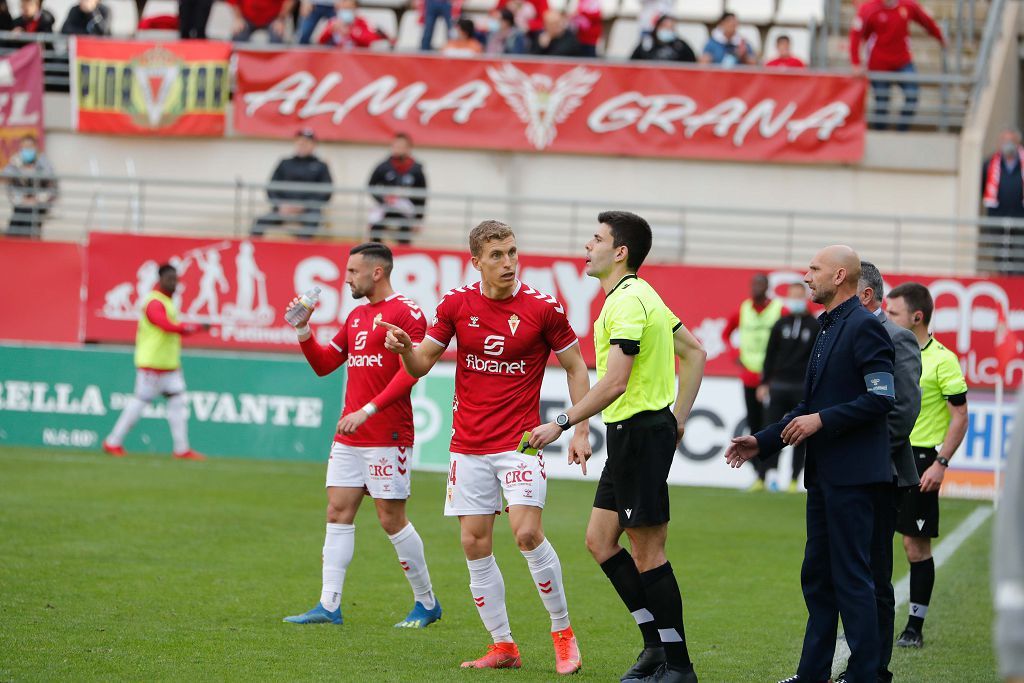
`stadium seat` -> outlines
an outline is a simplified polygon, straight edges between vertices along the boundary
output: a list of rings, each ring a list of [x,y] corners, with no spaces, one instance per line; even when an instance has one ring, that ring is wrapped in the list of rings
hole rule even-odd
[[[358,4],[365,8],[378,7],[390,8],[394,10],[400,10],[412,5],[408,0],[364,0]]]
[[[677,32],[680,36],[693,50],[696,55],[700,55],[709,37],[709,31],[706,25],[702,23],[677,23]]]
[[[213,5],[207,25],[207,34],[208,38],[216,40],[230,40],[233,31],[234,19],[234,13],[229,4],[222,0],[217,0]]]
[[[621,17],[635,18],[640,14],[641,4],[640,0],[622,0],[619,8],[618,9],[618,16]]]
[[[497,3],[496,0],[464,0],[462,7],[463,14],[470,12],[488,12],[495,7]]]
[[[726,0],[726,10],[734,13],[742,22],[755,24],[760,26],[770,24],[775,13],[775,0]]]
[[[393,10],[385,8],[378,8],[367,7],[359,9],[359,13],[370,25],[386,34],[390,39],[396,39],[398,32],[398,23],[396,15]],[[378,43],[385,41],[379,41],[373,45],[377,48]]]
[[[402,16],[398,28],[398,36],[396,48],[403,50],[418,50],[420,46],[423,28],[419,21],[419,14],[415,11],[405,11]],[[435,25],[432,41],[432,46],[436,49],[440,49],[447,41],[447,28],[444,21],[438,21]]]
[[[623,18],[615,20],[610,31],[605,52],[605,57],[616,59],[629,59],[639,41],[639,27],[636,20]]]
[[[769,61],[777,56],[775,45],[776,40],[779,35],[786,35],[790,37],[791,51],[792,55],[802,60],[807,64],[811,64],[811,35],[809,30],[803,28],[793,27],[773,26],[768,32],[765,41],[763,61]]]
[[[722,0],[676,0],[675,11],[675,15],[678,20],[685,21],[693,21],[707,23],[711,23],[716,22],[720,19],[723,12],[723,4]]]
[[[175,0],[147,0],[140,18],[156,16],[178,16],[178,2]]]
[[[819,25],[824,20],[825,10],[824,0],[779,0],[777,12],[774,19],[776,24],[807,26],[812,21]]]
[[[138,19],[137,8],[134,0],[104,0],[104,3],[110,8],[111,18],[111,32],[113,37],[130,37],[134,36],[138,23]]]
[[[742,24],[738,27],[737,32],[750,43],[753,48],[755,53],[759,55],[761,54],[762,44],[761,33],[757,26],[746,24]]]

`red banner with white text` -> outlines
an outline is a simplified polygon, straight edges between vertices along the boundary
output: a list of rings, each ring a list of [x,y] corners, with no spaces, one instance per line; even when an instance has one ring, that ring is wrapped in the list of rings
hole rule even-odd
[[[0,58],[0,169],[6,167],[9,159],[19,151],[22,138],[30,136],[37,138],[41,149],[43,140],[43,62],[40,44],[30,44]]]
[[[844,76],[791,72],[603,64],[596,61],[578,63],[381,55],[370,53],[302,51],[275,52],[238,50],[237,90],[234,102],[234,127],[240,134],[286,138],[302,127],[312,127],[322,139],[377,143],[388,141],[398,131],[408,132],[421,145],[447,147],[655,157],[815,163],[855,162],[862,159],[866,126],[864,117],[865,79]]]
[[[188,338],[186,344],[254,350],[296,350],[295,333],[283,319],[285,306],[295,294],[317,285],[324,291],[312,324],[319,338],[327,343],[357,303],[344,284],[348,246],[287,242],[146,237],[117,234],[92,233],[87,248],[86,340],[133,342],[140,300],[156,285],[158,265],[167,261],[179,267],[181,285],[176,295],[183,322],[211,323],[212,331]],[[1000,310],[1020,337],[1024,337],[1024,278],[949,278],[886,274],[888,286],[913,279],[929,286],[937,302],[932,324],[938,338],[961,357],[969,382],[974,386],[994,384],[997,361],[994,342]],[[748,293],[753,269],[650,265],[640,271],[705,346],[709,357],[708,374],[736,375],[736,366],[722,335],[728,320]],[[597,281],[584,273],[582,258],[521,255],[520,278],[535,288],[556,296],[564,305],[588,363],[593,364],[592,326],[605,299]],[[444,292],[479,279],[466,252],[395,248],[394,289],[417,301],[430,317]],[[802,278],[802,272],[791,270],[768,271],[772,296],[782,296],[787,283]],[[1024,360],[1019,352],[1004,374],[1007,387],[1017,387],[1024,376]]]
[[[73,39],[71,98],[74,124],[77,131],[112,134],[180,136],[222,136],[225,128],[225,114],[230,97],[230,43],[211,41],[142,42],[78,37]]]

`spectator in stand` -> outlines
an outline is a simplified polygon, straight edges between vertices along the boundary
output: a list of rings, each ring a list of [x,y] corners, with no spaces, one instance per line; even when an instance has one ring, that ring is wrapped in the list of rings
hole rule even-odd
[[[336,4],[337,12],[336,17],[330,21],[319,40],[320,44],[340,47],[348,49],[370,47],[374,42],[390,39],[378,29],[370,25],[364,18],[356,14],[356,0],[338,0]]]
[[[213,0],[178,0],[178,18],[177,16],[179,34],[182,39],[191,39],[206,40],[206,29],[213,4]],[[140,7],[139,16],[142,16]],[[146,19],[141,19],[140,24]]]
[[[544,14],[544,29],[536,38],[532,46],[531,53],[538,55],[542,55],[566,57],[583,57],[583,49],[575,34],[570,31],[567,19],[563,12],[555,10],[550,10]]]
[[[13,23],[13,33],[33,33],[38,34],[53,33],[55,29],[55,18],[48,10],[42,8],[41,0],[21,0],[21,15]]]
[[[281,160],[273,173],[267,193],[272,206],[272,212],[258,218],[252,229],[253,237],[262,237],[268,228],[298,223],[297,236],[308,239],[321,227],[323,206],[330,200],[332,192],[332,178],[328,166],[314,154],[316,141],[314,132],[309,128],[297,133],[295,140],[295,156]],[[298,189],[275,187],[274,183],[296,183],[321,184],[323,189]]]
[[[603,30],[600,0],[578,0],[576,12],[570,20],[570,30],[575,34],[580,46],[582,57],[597,58],[597,45],[600,40]]]
[[[492,10],[488,23],[489,29],[485,46],[485,53],[489,55],[517,55],[526,53],[527,49],[525,34],[516,24],[514,14],[507,6],[499,10]]]
[[[1004,130],[1000,136],[1000,148],[982,165],[982,196],[987,215],[992,217],[1024,220],[1024,150],[1021,146],[1021,136],[1017,130]],[[994,269],[1015,274],[1024,274],[1024,227],[1012,226],[985,225],[981,227],[982,243],[982,260],[994,264]]]
[[[288,16],[291,14],[295,0],[228,0],[235,13],[235,22],[232,40],[236,42],[248,42],[255,31],[264,30],[268,32],[270,43],[279,44],[284,42]]]
[[[657,25],[663,17],[670,16],[674,9],[675,4],[673,0],[640,0],[640,8],[637,19],[641,38],[647,35],[653,34],[657,29]]]
[[[476,30],[473,22],[466,18],[460,18],[456,23],[453,36],[441,50],[443,54],[455,57],[469,57],[481,54],[484,46],[476,39]]]
[[[717,24],[704,48],[699,61],[703,64],[714,64],[731,69],[738,64],[749,65],[757,65],[757,56],[751,44],[740,36],[738,32],[739,23],[736,15],[730,12],[726,12]]]
[[[909,26],[911,21],[917,22],[945,48],[945,40],[939,26],[915,0],[867,0],[858,9],[849,36],[850,59],[855,70],[861,73],[861,44],[862,40],[868,45],[867,70],[871,72],[891,72],[909,74],[916,72],[910,50]],[[899,82],[904,96],[904,106],[897,126],[897,130],[907,130],[916,109],[918,94],[918,84],[911,82]],[[875,79],[871,83],[875,99],[876,115],[882,117],[888,116],[892,81]],[[874,123],[873,128],[882,129],[887,128],[887,123]]]
[[[423,31],[420,49],[424,51],[429,51],[433,49],[433,36],[436,23],[438,19],[443,19],[449,35],[453,27],[453,17],[461,14],[461,0],[420,0],[421,14],[423,18]]]
[[[791,52],[791,41],[788,35],[783,34],[778,36],[776,40],[776,50],[777,54],[775,58],[765,63],[765,67],[776,68],[806,68],[806,64],[798,58],[793,56]]]
[[[14,27],[14,21],[10,13],[6,0],[0,0],[0,31],[12,31]]]
[[[69,12],[61,29],[61,34],[74,35],[110,36],[110,10],[98,0],[79,0],[78,5],[70,8]]]
[[[549,7],[548,0],[499,0],[496,9],[501,9],[506,7],[512,11],[516,19],[516,25],[525,32],[530,49],[534,43],[536,38],[544,28],[544,16]]]
[[[371,176],[368,185],[377,204],[370,216],[370,240],[380,242],[394,230],[398,233],[395,241],[399,244],[411,244],[411,234],[421,226],[425,215],[426,197],[403,194],[385,194],[380,188],[406,188],[426,191],[427,183],[422,165],[411,156],[412,140],[406,133],[397,133],[393,139],[390,156],[376,167]]]
[[[337,11],[333,0],[300,0],[300,6],[299,13],[300,17],[299,44],[306,45],[311,43],[313,34],[320,21],[325,19],[329,20],[336,17]]]
[[[38,146],[35,137],[28,135],[22,138],[19,152],[10,158],[9,162],[2,175],[3,179],[7,184],[7,190],[12,209],[7,232],[8,236],[40,237],[43,219],[57,197],[57,186],[54,169],[46,157],[38,151]]]
[[[676,24],[674,19],[667,15],[661,15],[655,23],[653,32],[647,32],[642,35],[640,42],[631,55],[632,60],[669,61],[695,63],[697,58],[690,45],[681,38],[676,31]]]

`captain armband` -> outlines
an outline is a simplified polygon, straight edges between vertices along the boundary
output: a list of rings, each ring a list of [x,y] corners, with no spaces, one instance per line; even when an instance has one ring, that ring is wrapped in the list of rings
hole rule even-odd
[[[868,373],[864,378],[868,393],[883,396],[890,398],[895,398],[894,378],[892,373],[882,372]]]
[[[639,341],[624,339],[611,339],[608,343],[619,346],[623,354],[629,356],[634,356],[639,354],[640,350],[640,345]]]

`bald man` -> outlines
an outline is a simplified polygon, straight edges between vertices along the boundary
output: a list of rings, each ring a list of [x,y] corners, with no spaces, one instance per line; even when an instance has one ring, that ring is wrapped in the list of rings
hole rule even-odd
[[[880,653],[875,596],[870,563],[876,487],[891,481],[890,449],[886,415],[894,406],[894,347],[881,322],[861,305],[857,295],[861,258],[848,246],[830,246],[814,256],[804,277],[814,301],[825,307],[805,378],[803,400],[779,421],[751,436],[736,437],[726,452],[726,461],[735,469],[754,457],[769,458],[787,445],[806,443],[807,541],[800,579],[809,615],[797,675],[784,679],[786,683],[825,683],[830,677],[840,616],[851,653],[846,675],[848,683],[875,683]]]

